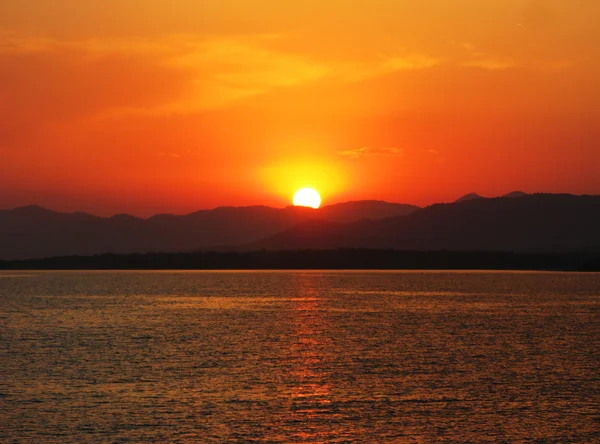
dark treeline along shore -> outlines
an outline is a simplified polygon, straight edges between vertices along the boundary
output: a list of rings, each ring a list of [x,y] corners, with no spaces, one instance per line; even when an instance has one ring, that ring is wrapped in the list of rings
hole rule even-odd
[[[330,250],[227,252],[157,253],[123,255],[115,254],[107,254],[91,256],[71,256],[13,261],[0,261],[0,269],[9,270],[273,270],[306,269],[351,270],[522,270],[575,271],[600,271],[600,252],[542,253],[434,251],[430,252],[414,251],[350,249]]]

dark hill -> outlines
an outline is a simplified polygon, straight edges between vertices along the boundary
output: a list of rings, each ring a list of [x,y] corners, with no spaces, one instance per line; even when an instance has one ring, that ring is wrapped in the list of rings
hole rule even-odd
[[[483,197],[476,193],[470,193],[468,194],[463,196],[455,201],[456,203],[473,200],[480,199],[484,198]]]
[[[319,219],[323,220],[341,222],[351,222],[366,219],[377,220],[392,217],[404,216],[412,213],[420,208],[410,205],[405,205],[373,200],[365,200],[363,201],[354,201],[337,204],[321,208],[318,212]]]
[[[524,192],[520,191],[513,191],[501,197],[512,198],[519,198],[527,196],[528,194]]]
[[[407,215],[419,208],[414,206],[370,201],[333,205],[316,210],[293,207],[279,209],[261,206],[249,207],[223,207],[212,210],[205,210],[182,216],[168,215],[159,215],[146,219],[125,215],[118,215],[108,218],[104,218],[82,213],[71,214],[54,212],[37,206],[19,208],[12,210],[0,210],[0,259],[21,259],[71,255],[88,255],[110,253],[176,252],[193,250],[218,246],[228,247],[250,243],[268,237],[302,223],[316,219],[336,221],[356,221],[367,217],[376,218]]]
[[[378,221],[365,221],[342,225],[324,222],[318,225],[304,224],[247,247],[253,249],[290,250],[303,246],[308,249],[361,248],[411,250],[498,251],[567,251],[600,248],[600,196],[583,196],[538,194],[514,198],[474,199],[451,204],[438,204],[425,208],[405,217],[390,218]]]

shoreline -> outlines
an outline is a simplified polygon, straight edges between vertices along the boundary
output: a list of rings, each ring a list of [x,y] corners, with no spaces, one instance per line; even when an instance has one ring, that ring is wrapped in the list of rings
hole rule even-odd
[[[387,250],[339,249],[335,250],[255,251],[245,252],[215,252],[120,254],[107,254],[88,256],[65,256],[48,258],[0,261],[0,270],[36,270],[40,271],[65,270],[220,270],[227,271],[295,270],[402,271],[531,271],[572,272],[600,272],[600,252],[585,251],[573,252],[543,252],[457,251],[409,251]]]

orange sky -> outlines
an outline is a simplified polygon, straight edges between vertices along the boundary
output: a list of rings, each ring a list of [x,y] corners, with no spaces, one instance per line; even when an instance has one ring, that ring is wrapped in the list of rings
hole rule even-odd
[[[515,190],[600,194],[600,1],[594,0],[126,0],[5,0],[0,3],[0,209],[35,203],[55,209],[108,214],[123,212],[144,215],[160,212],[182,213],[222,205],[288,205],[296,188],[311,186],[322,192],[324,204],[347,200],[378,199],[422,205],[451,200],[472,191],[491,196]]]

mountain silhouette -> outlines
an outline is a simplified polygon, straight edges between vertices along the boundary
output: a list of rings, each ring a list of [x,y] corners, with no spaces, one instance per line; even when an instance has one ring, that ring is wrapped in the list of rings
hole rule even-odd
[[[421,208],[410,205],[405,205],[374,200],[363,200],[361,201],[353,201],[322,207],[316,212],[318,219],[323,220],[341,222],[351,222],[365,219],[376,220],[387,218],[408,215]]]
[[[273,208],[261,206],[249,207],[222,207],[181,216],[171,215],[157,215],[147,219],[124,215],[103,218],[83,213],[59,213],[35,206],[0,211],[0,260],[111,253],[123,254],[153,252],[291,250],[319,250],[349,248],[425,251],[493,251],[538,252],[600,251],[600,196],[582,196],[551,194],[529,194],[515,192],[499,198],[476,198],[448,204],[437,204],[421,209],[413,206],[375,201],[348,202],[315,210],[301,207]]]
[[[523,197],[528,196],[528,194],[524,192],[520,191],[513,191],[501,197],[512,198],[519,198]]]
[[[516,198],[510,197],[473,199],[450,204],[435,204],[406,216],[389,218],[377,221],[362,221],[346,224],[333,223],[325,221],[305,223],[256,243],[246,246],[245,250],[277,250],[351,248],[390,249],[424,251],[444,250],[463,251],[504,251],[527,252],[588,250],[600,248],[600,196],[584,196],[537,194]]]
[[[72,255],[92,255],[106,253],[176,252],[247,244],[286,230],[304,222],[316,219],[339,222],[351,222],[369,218],[374,219],[406,215],[418,210],[416,206],[375,201],[359,201],[327,206],[317,210],[299,207],[289,207],[280,209],[263,206],[243,207],[222,207],[211,210],[205,210],[182,216],[163,214],[144,219],[124,214],[104,218],[82,213],[58,213],[35,205],[11,210],[0,210],[0,260],[36,258]]]
[[[476,193],[469,193],[456,200],[455,203],[458,203],[473,200],[478,199],[482,199],[483,197]]]

